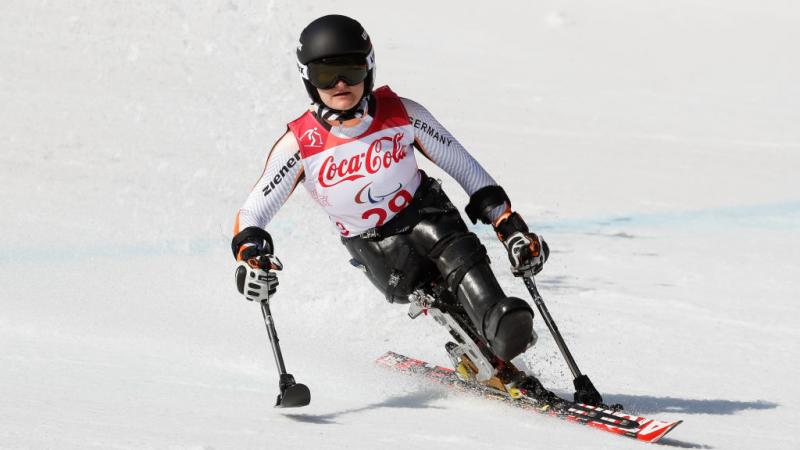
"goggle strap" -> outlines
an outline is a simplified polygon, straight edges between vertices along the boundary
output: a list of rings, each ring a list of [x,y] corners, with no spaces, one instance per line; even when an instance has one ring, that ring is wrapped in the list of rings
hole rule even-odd
[[[367,66],[368,70],[372,70],[375,66],[375,59],[374,50],[371,48],[369,53],[366,58]]]
[[[306,80],[309,80],[308,70],[308,66],[302,63],[298,60],[297,61],[297,65],[300,72],[302,78]]]
[[[308,66],[302,63],[297,59],[297,66],[302,78],[309,81]],[[369,53],[366,57],[367,69],[370,70],[374,69],[375,65],[375,60],[374,49],[370,49]]]

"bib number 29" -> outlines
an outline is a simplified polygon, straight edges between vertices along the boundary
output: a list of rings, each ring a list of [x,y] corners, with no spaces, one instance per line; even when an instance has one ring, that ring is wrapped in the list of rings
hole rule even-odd
[[[412,198],[411,194],[405,190],[400,190],[395,196],[390,199],[387,206],[390,211],[396,214],[407,206],[410,202]],[[379,227],[383,225],[388,215],[386,209],[382,208],[373,208],[366,211],[362,214],[361,218],[367,220],[372,216],[377,216],[377,221],[374,227]]]

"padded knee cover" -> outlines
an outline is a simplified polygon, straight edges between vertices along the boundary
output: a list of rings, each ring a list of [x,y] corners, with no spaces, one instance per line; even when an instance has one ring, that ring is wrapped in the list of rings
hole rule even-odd
[[[484,318],[484,328],[485,336],[495,353],[503,360],[509,361],[526,350],[533,339],[533,321],[534,313],[528,304],[519,298],[509,297],[498,301],[486,314]]]

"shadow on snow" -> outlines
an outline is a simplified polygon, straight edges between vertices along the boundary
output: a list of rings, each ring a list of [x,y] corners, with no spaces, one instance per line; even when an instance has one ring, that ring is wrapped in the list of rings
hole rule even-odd
[[[762,400],[752,401],[738,401],[719,399],[689,399],[618,394],[609,394],[603,398],[610,404],[619,403],[625,406],[625,410],[644,415],[649,415],[662,413],[689,414],[703,414],[730,415],[742,410],[764,410],[777,408],[779,404]]]
[[[742,410],[762,410],[778,408],[779,404],[762,400],[756,401],[737,401],[717,399],[688,399],[618,394],[605,396],[608,403],[621,403],[626,406],[626,412],[644,415],[650,417],[657,414],[705,414],[730,415]],[[431,402],[447,396],[445,392],[433,391],[425,391],[390,397],[380,402],[369,404],[361,407],[342,410],[325,414],[283,414],[289,419],[304,423],[325,424],[337,424],[336,419],[342,416],[383,408],[444,409],[441,407],[430,405]],[[696,449],[712,449],[712,446],[684,441],[665,437],[656,444],[670,447]]]
[[[664,438],[651,445],[661,445],[665,446],[681,448],[700,449],[710,449],[715,448],[709,445],[693,443],[678,440],[670,438]]]
[[[384,408],[444,409],[442,407],[432,406],[429,403],[435,400],[445,397],[447,393],[434,391],[426,391],[424,392],[416,392],[403,395],[390,397],[380,402],[369,404],[361,407],[323,414],[284,414],[285,417],[300,422],[320,424],[336,424],[336,419],[341,416],[377,409]]]

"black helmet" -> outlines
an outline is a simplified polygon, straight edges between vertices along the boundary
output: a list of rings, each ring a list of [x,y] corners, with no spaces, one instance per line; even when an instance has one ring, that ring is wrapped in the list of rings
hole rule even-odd
[[[296,53],[297,55],[298,67],[309,95],[314,102],[321,102],[316,89],[309,81],[307,64],[314,61],[335,56],[354,55],[363,57],[368,67],[368,73],[365,82],[364,96],[368,95],[373,89],[375,67],[374,54],[370,38],[359,22],[349,17],[340,15],[327,15],[312,21],[301,33]]]

